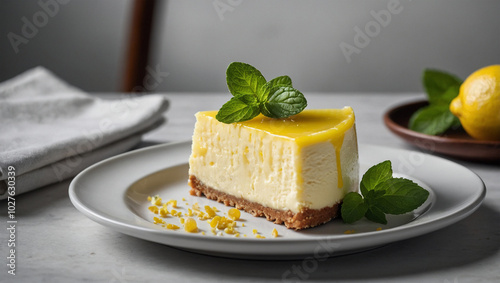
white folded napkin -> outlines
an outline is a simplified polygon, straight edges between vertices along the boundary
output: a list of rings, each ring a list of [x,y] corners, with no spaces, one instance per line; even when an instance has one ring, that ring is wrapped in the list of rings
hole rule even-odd
[[[13,175],[9,169],[15,168],[16,182],[16,195],[21,193],[74,176],[86,167],[96,162],[129,149],[140,142],[143,133],[162,123],[164,113],[168,107],[168,102],[163,95],[125,96],[116,100],[106,100],[95,97],[67,84],[42,67],[38,67],[0,84],[0,200],[7,197],[8,177]]]

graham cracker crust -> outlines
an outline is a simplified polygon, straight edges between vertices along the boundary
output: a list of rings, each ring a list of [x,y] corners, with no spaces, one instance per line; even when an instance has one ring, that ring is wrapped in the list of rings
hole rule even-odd
[[[209,199],[215,200],[228,206],[233,206],[239,209],[241,209],[255,216],[265,216],[267,220],[272,221],[276,224],[284,224],[287,228],[297,230],[314,227],[325,223],[338,216],[339,212],[340,202],[330,207],[326,207],[321,209],[310,209],[306,208],[296,214],[290,210],[286,211],[269,208],[255,202],[250,201],[219,191],[204,184],[193,175],[189,175],[189,184],[192,188],[190,191],[190,195],[200,196],[204,195]]]

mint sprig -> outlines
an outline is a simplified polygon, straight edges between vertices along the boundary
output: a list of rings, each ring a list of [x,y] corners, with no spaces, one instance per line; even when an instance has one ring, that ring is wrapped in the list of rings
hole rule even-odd
[[[428,198],[429,192],[418,185],[409,179],[392,177],[392,167],[391,162],[387,160],[372,167],[363,175],[360,185],[361,194],[354,192],[348,193],[344,198],[341,210],[342,220],[347,223],[352,223],[357,221],[364,217],[374,222],[383,224],[387,224],[386,214],[392,214],[397,215],[409,212],[421,206]]]
[[[303,94],[299,91],[293,88],[291,79],[287,76],[281,76],[266,82],[266,80],[259,70],[249,64],[238,62],[233,62],[228,67],[226,73],[226,79],[229,90],[233,96],[230,100],[223,105],[216,115],[217,120],[224,123],[228,123],[240,122],[252,119],[261,113],[266,116],[272,118],[285,118],[300,113],[307,106],[307,102]]]
[[[226,103],[221,108],[216,116],[217,120],[224,123],[232,123],[235,121],[242,121],[249,120],[258,115],[260,112],[259,106],[256,99],[254,95],[245,94],[247,95],[240,95],[233,97]]]
[[[423,75],[423,84],[427,94],[429,102],[429,105],[420,109],[413,114],[410,119],[409,124],[410,129],[418,132],[430,135],[438,135],[443,133],[450,128],[457,128],[461,125],[459,119],[452,114],[449,109],[450,102],[459,94],[459,89],[462,82],[460,79],[453,75],[441,71],[426,69]]]

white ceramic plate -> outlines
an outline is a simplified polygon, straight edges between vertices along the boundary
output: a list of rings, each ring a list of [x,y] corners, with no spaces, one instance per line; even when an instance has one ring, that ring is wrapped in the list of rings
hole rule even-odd
[[[288,230],[282,225],[276,225],[262,218],[258,218],[243,212],[237,228],[240,233],[238,238],[228,234],[214,235],[205,221],[197,220],[200,229],[200,233],[189,233],[182,230],[168,230],[153,223],[154,214],[147,209],[150,204],[147,200],[147,196],[159,194],[164,200],[173,199],[178,201],[178,211],[184,212],[196,202],[202,207],[208,205],[217,207],[221,216],[228,211],[229,207],[203,197],[190,196],[187,183],[188,173],[188,162],[191,142],[184,142],[154,146],[126,153],[103,161],[88,168],[75,177],[70,186],[69,193],[70,198],[75,207],[94,221],[128,235],[178,248],[206,254],[238,258],[281,259],[295,259],[309,256],[320,257],[333,256],[365,250],[434,231],[459,221],[472,213],[481,203],[485,195],[485,186],[478,176],[463,166],[441,158],[417,152],[370,145],[360,145],[359,150],[361,169],[362,174],[371,166],[385,160],[392,160],[394,174],[412,179],[431,192],[427,202],[414,212],[408,214],[388,217],[388,225],[381,225],[364,220],[351,224],[346,224],[338,219],[318,227],[301,231]],[[179,219],[171,216],[166,218],[166,222],[180,226]],[[256,239],[252,232],[254,228],[266,239]],[[273,228],[277,229],[279,237],[273,239],[271,232]],[[345,234],[351,230],[353,234]]]

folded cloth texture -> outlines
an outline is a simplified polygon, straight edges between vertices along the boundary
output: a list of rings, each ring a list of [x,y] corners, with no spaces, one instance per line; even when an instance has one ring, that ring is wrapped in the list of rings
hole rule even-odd
[[[158,125],[164,120],[163,115],[169,104],[164,96],[156,94],[139,96],[123,95],[120,99],[106,100],[88,94],[66,83],[43,67],[37,67],[0,84],[0,183],[0,199],[6,198],[6,190],[10,172],[15,171],[16,178],[23,181],[16,186],[16,194],[44,185],[74,176],[82,170],[82,165],[88,165],[118,153],[128,150],[140,141],[140,135]],[[62,173],[57,171],[58,166],[72,160],[80,160],[78,165]]]

